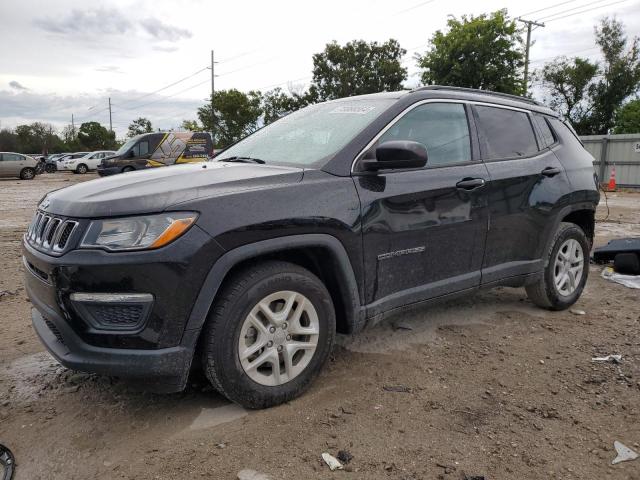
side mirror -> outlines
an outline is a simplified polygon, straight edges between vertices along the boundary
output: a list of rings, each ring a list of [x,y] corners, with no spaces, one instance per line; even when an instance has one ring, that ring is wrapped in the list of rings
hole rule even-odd
[[[426,166],[428,158],[427,150],[424,144],[413,141],[407,141],[398,140],[384,142],[376,148],[375,155],[375,160],[363,160],[362,163],[363,168],[368,171],[375,171],[385,169],[401,169],[420,168]]]

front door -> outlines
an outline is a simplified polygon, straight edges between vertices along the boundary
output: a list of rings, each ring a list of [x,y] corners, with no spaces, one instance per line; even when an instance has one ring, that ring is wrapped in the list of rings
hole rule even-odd
[[[362,206],[362,225],[367,301],[370,305],[369,316],[399,306],[478,286],[480,282],[482,258],[487,225],[487,200],[484,184],[488,179],[486,166],[477,159],[469,132],[468,109],[464,104],[451,102],[434,102],[419,104],[387,128],[374,145],[364,156],[368,156],[377,145],[390,140],[407,140],[418,141],[426,146],[429,158],[425,169],[402,171],[382,171],[375,174],[353,175]]]

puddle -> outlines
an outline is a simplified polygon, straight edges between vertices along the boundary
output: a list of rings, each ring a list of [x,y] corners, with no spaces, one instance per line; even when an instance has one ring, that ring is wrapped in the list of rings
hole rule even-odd
[[[215,408],[203,408],[198,416],[194,419],[189,428],[191,430],[209,429],[219,425],[237,420],[249,414],[248,411],[242,407],[236,404],[230,404]]]

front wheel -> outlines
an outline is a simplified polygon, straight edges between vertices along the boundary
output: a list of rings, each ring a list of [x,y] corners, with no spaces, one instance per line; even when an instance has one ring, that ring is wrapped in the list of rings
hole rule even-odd
[[[231,400],[249,408],[266,408],[291,400],[304,392],[319,373],[329,356],[335,337],[335,313],[331,297],[323,283],[308,270],[286,262],[270,261],[256,267],[239,271],[226,283],[211,312],[203,335],[203,363],[206,376],[217,390]]]
[[[30,167],[26,167],[28,168],[23,168],[20,173],[20,178],[23,180],[31,180],[35,177],[36,173],[35,169],[34,169]]]
[[[56,169],[55,165],[51,164],[46,164],[45,168],[45,172],[48,173],[55,173],[57,169]]]
[[[590,250],[589,243],[583,230],[574,223],[561,223],[545,259],[545,269],[541,278],[534,283],[526,287],[527,294],[534,304],[550,310],[563,310],[568,308],[578,300],[583,290],[587,280],[589,269],[589,254]]]
[[[79,174],[86,174],[88,170],[88,168],[85,164],[82,164],[78,165],[75,171]]]

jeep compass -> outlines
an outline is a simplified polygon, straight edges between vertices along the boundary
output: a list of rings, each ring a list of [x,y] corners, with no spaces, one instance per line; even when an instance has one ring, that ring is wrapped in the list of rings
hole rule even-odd
[[[193,366],[200,366],[214,387],[231,400],[253,409],[286,402],[305,391],[327,360],[337,333],[351,334],[403,308],[427,304],[495,286],[524,287],[532,303],[551,310],[566,309],[579,298],[587,280],[589,254],[594,233],[594,214],[599,198],[591,157],[568,124],[551,110],[529,99],[475,90],[432,86],[410,91],[359,96],[313,105],[281,118],[221,152],[213,161],[149,170],[77,184],[48,194],[40,203],[23,241],[27,291],[33,305],[32,324],[43,343],[58,361],[71,369],[130,378],[157,391],[182,391]]]

